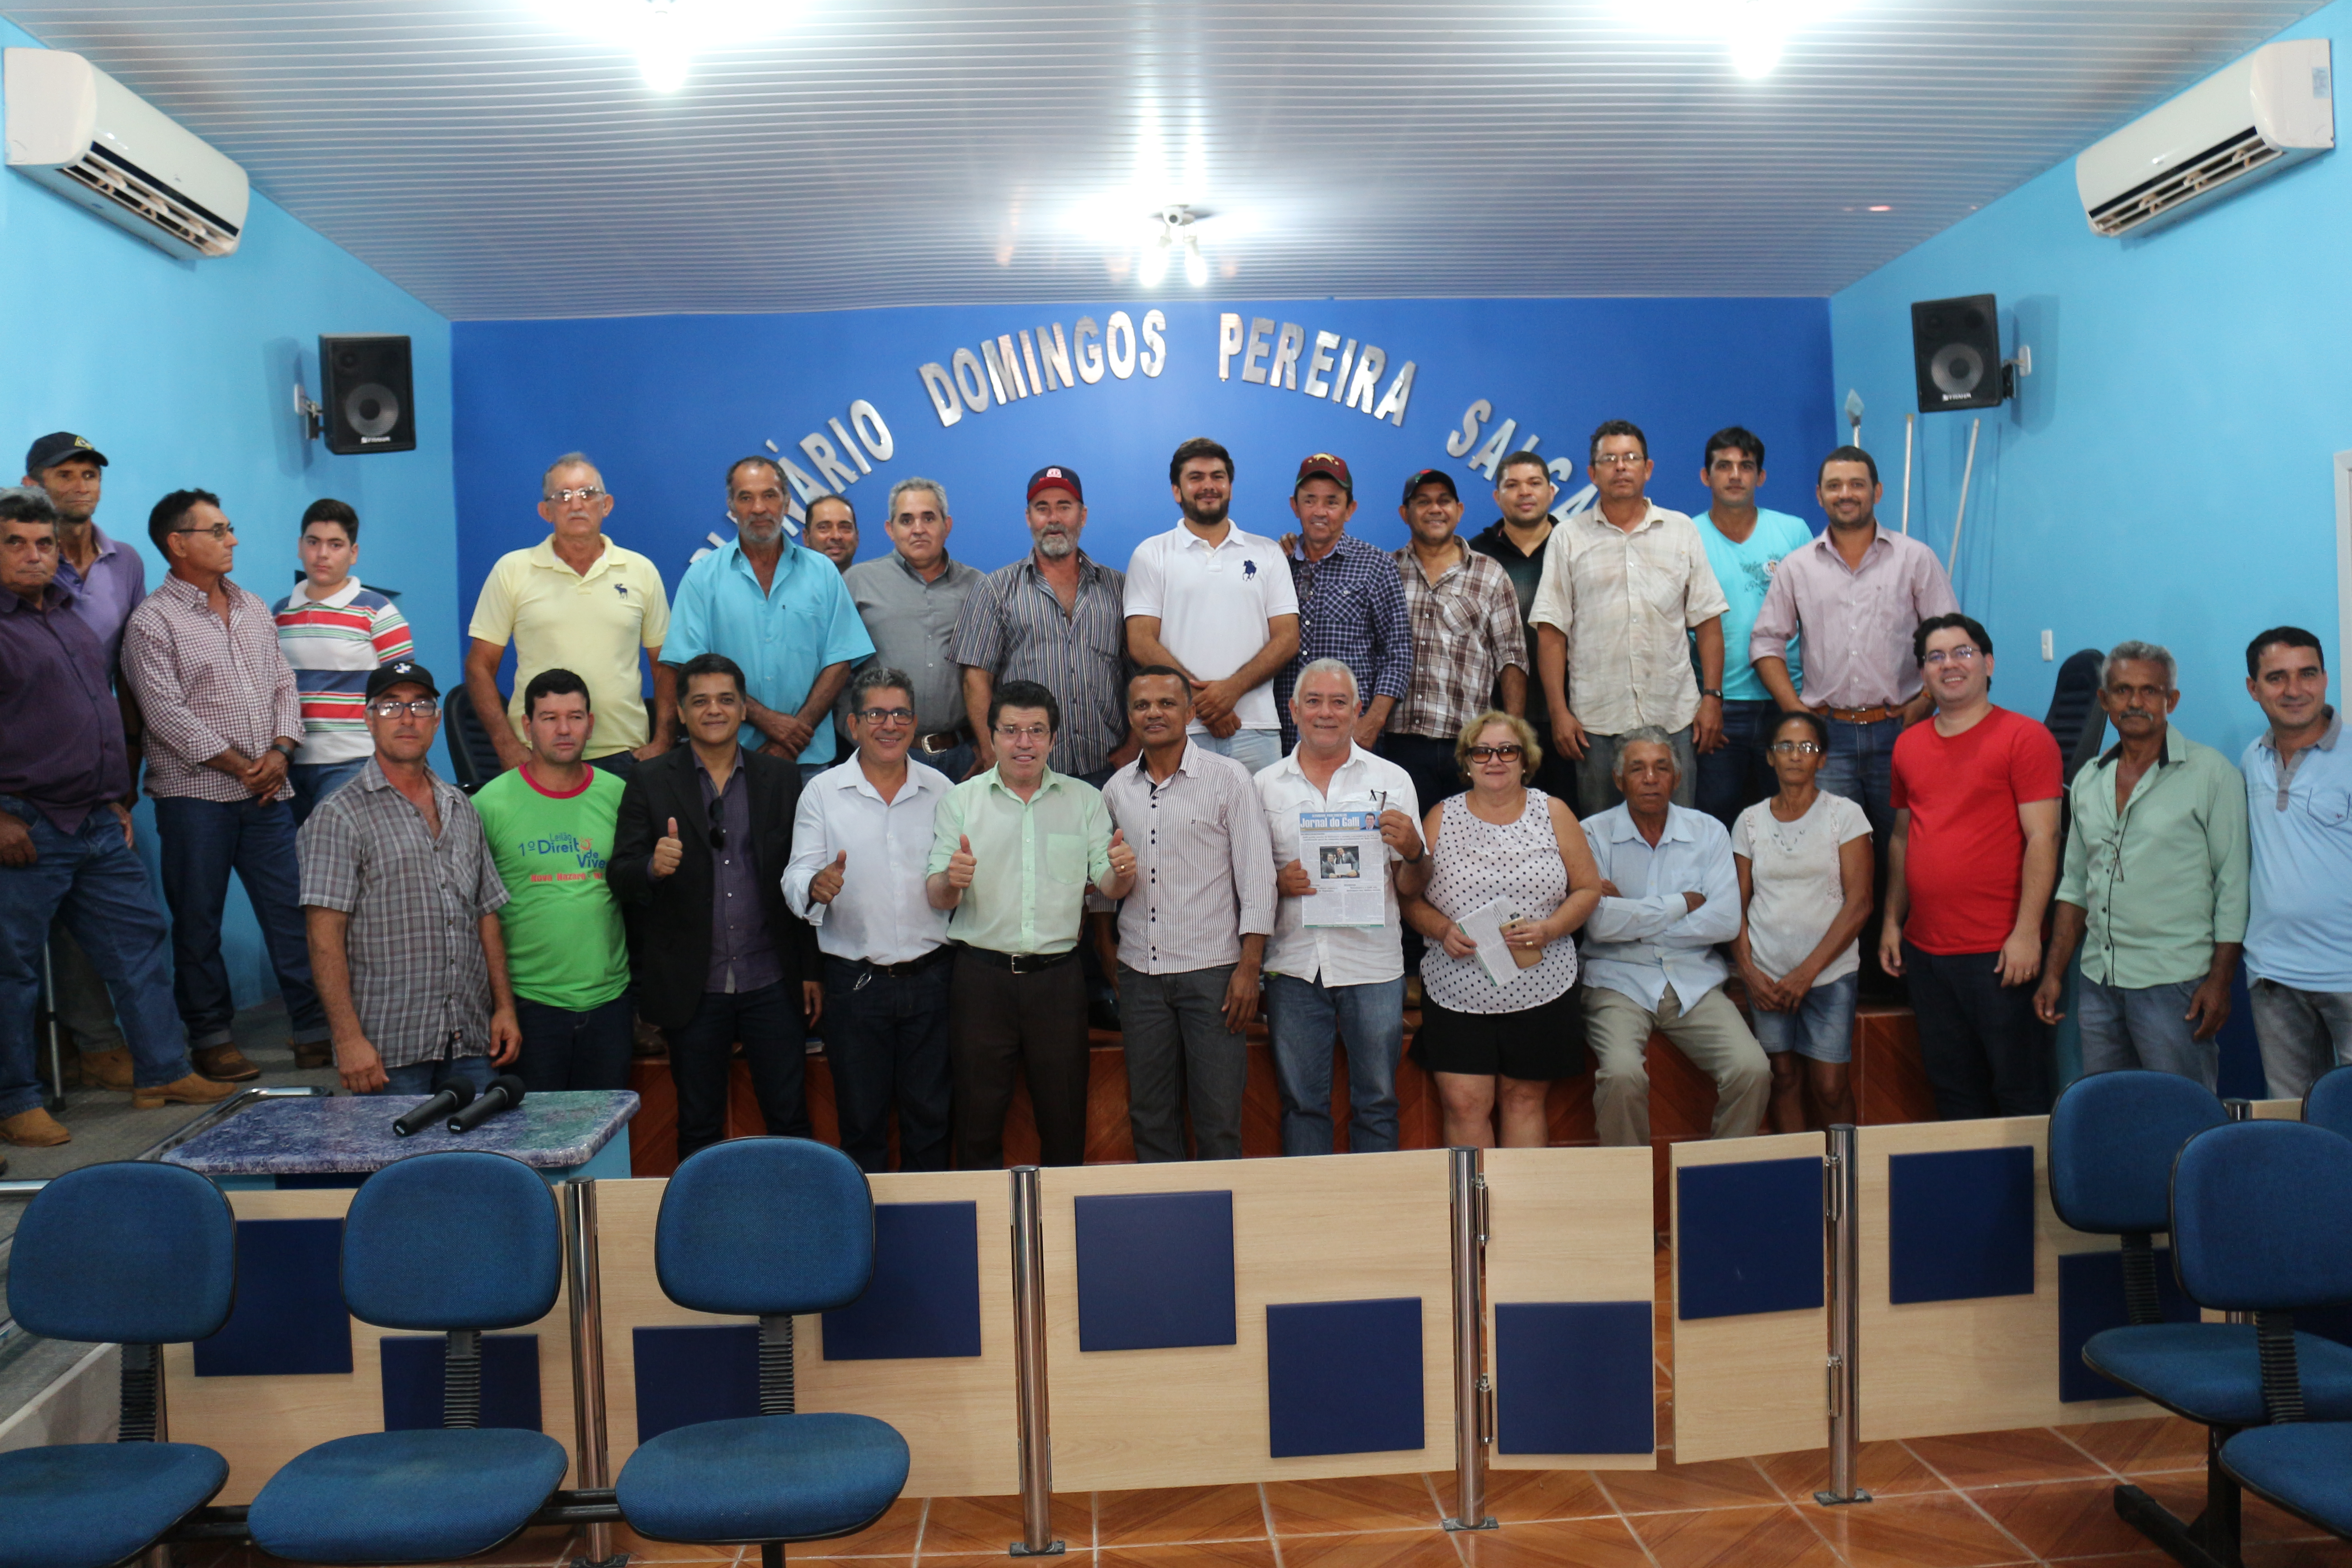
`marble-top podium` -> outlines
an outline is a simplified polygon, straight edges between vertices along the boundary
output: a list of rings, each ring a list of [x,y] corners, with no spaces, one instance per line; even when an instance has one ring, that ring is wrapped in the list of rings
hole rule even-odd
[[[319,1097],[263,1101],[168,1152],[164,1161],[188,1167],[228,1190],[356,1186],[368,1173],[405,1157],[449,1150],[478,1150],[509,1154],[540,1172],[551,1184],[574,1177],[623,1180],[632,1175],[627,1123],[639,1109],[639,1097],[631,1091],[543,1091],[462,1135],[448,1132],[445,1119],[404,1139],[393,1131],[394,1121],[427,1097],[385,1095]]]

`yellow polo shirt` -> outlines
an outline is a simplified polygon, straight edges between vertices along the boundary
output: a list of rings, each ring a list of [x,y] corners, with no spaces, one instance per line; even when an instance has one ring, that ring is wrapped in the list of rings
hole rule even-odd
[[[585,754],[592,759],[643,746],[649,736],[638,650],[658,650],[668,633],[669,605],[662,578],[651,560],[606,539],[604,549],[584,575],[576,573],[555,553],[551,537],[532,548],[508,552],[496,563],[483,585],[468,630],[473,638],[502,645],[512,639],[518,662],[509,712],[519,736],[522,733],[522,696],[530,679],[546,668],[563,668],[580,675],[588,688],[597,725]]]

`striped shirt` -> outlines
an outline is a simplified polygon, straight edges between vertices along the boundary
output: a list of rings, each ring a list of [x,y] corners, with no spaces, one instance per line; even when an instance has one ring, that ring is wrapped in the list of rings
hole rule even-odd
[[[1286,746],[1296,743],[1297,731],[1289,711],[1298,672],[1319,658],[1336,658],[1348,665],[1357,679],[1361,705],[1384,695],[1400,703],[1406,697],[1413,668],[1413,637],[1401,585],[1388,553],[1343,533],[1321,560],[1307,560],[1297,553],[1287,558],[1299,613],[1300,651],[1275,679],[1276,710]]]
[[[364,684],[376,666],[414,656],[413,639],[404,616],[383,593],[367,590],[355,575],[322,600],[313,600],[304,589],[290,595],[274,608],[280,649],[297,675],[303,730],[297,764],[331,764],[363,759],[374,752],[363,717]]]
[[[990,574],[965,595],[950,653],[956,664],[987,670],[997,683],[1019,679],[1036,681],[1053,692],[1063,711],[1049,759],[1051,771],[1076,777],[1098,772],[1126,737],[1125,689],[1127,671],[1123,573],[1099,565],[1080,550],[1075,608],[1066,613],[1052,585],[1040,575],[1033,554]]]
[[[145,725],[146,789],[152,797],[191,797],[236,805],[252,797],[237,778],[203,765],[232,748],[249,759],[259,758],[279,738],[299,742],[302,730],[296,678],[279,648],[274,622],[264,600],[224,578],[220,586],[232,603],[226,622],[210,607],[205,591],[176,575],[168,575],[130,617],[121,649],[121,671],[137,697]],[[291,786],[282,782],[272,799],[291,798]]]
[[[1525,632],[1512,580],[1498,561],[1457,541],[1459,559],[1431,584],[1410,545],[1392,554],[1411,620],[1413,651],[1411,686],[1404,699],[1391,713],[1389,732],[1454,741],[1463,727],[1486,709],[1504,668],[1529,668]]]

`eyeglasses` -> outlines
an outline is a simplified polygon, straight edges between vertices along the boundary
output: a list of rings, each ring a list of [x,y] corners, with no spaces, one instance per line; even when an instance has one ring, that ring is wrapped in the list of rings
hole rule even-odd
[[[1044,740],[1051,735],[1051,728],[1046,725],[1011,726],[1000,724],[994,727],[994,733],[1006,740]]]
[[[181,534],[207,534],[218,541],[224,541],[234,536],[236,532],[235,525],[225,521],[206,528],[189,528],[176,529],[170,531]]]
[[[1948,649],[1931,650],[1924,655],[1923,663],[1929,668],[1940,667],[1948,661],[1963,665],[1974,663],[1980,656],[1980,650],[1972,645],[1963,644]]]
[[[548,501],[559,504],[566,504],[575,500],[591,501],[608,493],[601,487],[595,486],[561,489],[548,493],[543,498]]]
[[[887,709],[877,707],[859,710],[856,716],[872,724],[912,722],[916,716],[912,709],[901,706]]]
[[[409,701],[393,700],[381,700],[369,704],[369,711],[378,718],[387,721],[396,721],[404,714],[412,715],[419,719],[432,719],[437,715],[438,703],[433,699],[420,699]]]
[[[1591,459],[1591,467],[1596,469],[1605,468],[1630,467],[1647,462],[1646,455],[1642,453],[1612,453],[1597,455]]]
[[[1516,742],[1496,745],[1474,745],[1466,752],[1470,761],[1483,763],[1494,760],[1512,761],[1524,756],[1524,748]]]
[[[722,851],[726,848],[727,837],[724,826],[714,822],[708,829],[708,837],[710,847],[715,851]]]
[[[1825,749],[1819,742],[1811,741],[1779,741],[1771,743],[1769,749],[1773,753],[1783,755],[1822,755]]]

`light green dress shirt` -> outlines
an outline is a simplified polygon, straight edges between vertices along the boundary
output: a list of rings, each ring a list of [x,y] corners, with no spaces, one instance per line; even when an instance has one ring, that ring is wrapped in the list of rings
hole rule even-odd
[[[937,809],[927,875],[943,872],[963,837],[969,837],[976,864],[974,880],[950,918],[949,937],[966,945],[1009,953],[1060,953],[1074,948],[1080,931],[1088,886],[1108,876],[1111,821],[1100,792],[1078,779],[1049,771],[1026,802],[1001,782],[993,767],[951,789]]]
[[[2086,910],[2086,926],[2079,954],[2083,973],[2093,981],[2131,990],[2204,979],[2216,944],[2243,942],[2250,901],[2247,797],[2242,777],[2222,754],[2168,727],[2161,754],[2118,811],[2116,786],[2120,744],[2081,770],[2069,788],[2072,818],[2057,898]]]

